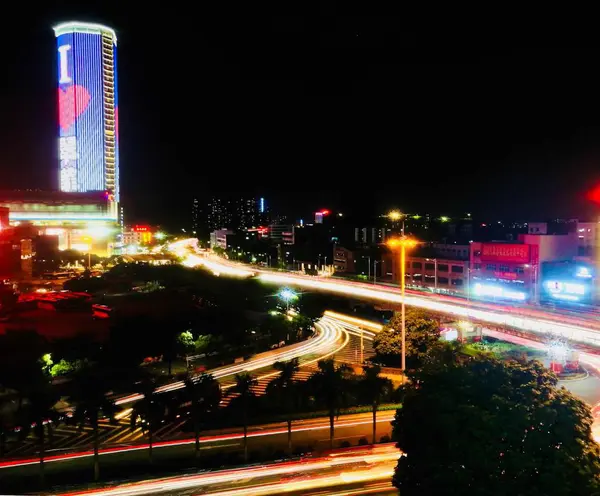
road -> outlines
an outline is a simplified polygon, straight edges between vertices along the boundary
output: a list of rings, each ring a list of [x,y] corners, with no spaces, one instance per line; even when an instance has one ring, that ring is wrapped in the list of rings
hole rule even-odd
[[[294,495],[329,494],[398,494],[391,485],[390,480],[400,452],[391,443],[370,447],[336,450],[324,456],[303,458],[299,460],[258,466],[249,466],[233,469],[175,477],[150,480],[85,491],[65,493],[63,495],[133,496],[150,494],[163,495],[189,495],[198,493],[225,496],[259,496],[286,493]]]
[[[257,379],[256,394],[264,394],[267,384],[278,372],[271,367],[274,361],[287,359],[298,356],[300,360],[300,368],[295,380],[305,380],[317,369],[316,361],[331,356],[337,361],[347,363],[358,363],[361,359],[361,340],[363,347],[363,355],[366,360],[374,353],[371,344],[373,334],[365,331],[360,339],[361,331],[352,326],[326,315],[317,325],[317,336],[311,340],[261,354],[245,362],[209,371],[217,377],[225,391],[233,385],[233,374],[243,370],[252,371]],[[99,427],[100,431],[99,438],[102,446],[111,450],[143,443],[146,436],[141,427],[131,429],[129,417],[131,410],[129,403],[136,400],[136,395],[129,395],[116,400],[123,410],[117,414],[117,423],[110,423],[107,419],[100,421]],[[62,423],[55,426],[51,443],[47,448],[50,453],[55,453],[65,457],[77,452],[90,449],[93,441],[93,429],[86,427],[79,429],[76,425]],[[187,417],[183,417],[173,422],[166,422],[158,428],[154,435],[156,440],[162,442],[186,440],[189,434],[181,430],[187,422]],[[10,449],[10,457],[22,459],[35,454],[39,448],[35,437],[29,437]],[[169,392],[184,385],[179,381],[162,387],[160,391]],[[232,396],[226,395],[221,406],[226,406]]]
[[[100,456],[101,472],[104,480],[119,480],[131,478],[134,474],[147,473],[148,444],[135,444],[135,445],[101,449]],[[45,472],[47,481],[53,485],[71,484],[75,481],[84,482],[91,476],[91,471],[93,452],[88,450],[83,452],[53,455],[49,454],[45,461]],[[39,458],[33,458],[0,462],[0,486],[3,492],[23,493],[22,487],[27,484],[33,484],[30,491],[35,489],[39,472]],[[319,418],[293,422],[292,438],[295,449],[299,448],[304,452],[322,452],[329,449],[329,418]],[[169,470],[180,472],[194,465],[194,438],[188,438],[154,443],[153,448],[155,466],[168,465]],[[250,427],[248,438],[249,453],[285,451],[287,447],[287,425],[282,423]],[[336,421],[334,446],[339,446],[343,442],[350,442],[354,447],[363,436],[370,441],[372,429],[372,413],[342,416]],[[239,453],[242,446],[243,434],[239,428],[206,432],[201,436],[201,452],[204,457],[212,457],[214,453]],[[380,411],[377,420],[377,438],[391,435],[391,422],[396,411]]]
[[[405,300],[407,305],[423,308],[437,312],[501,327],[510,327],[524,331],[542,334],[555,334],[584,345],[600,348],[600,320],[593,314],[586,313],[581,315],[568,311],[561,311],[487,303],[453,297],[411,291],[407,293]],[[263,281],[278,285],[292,286],[350,296],[356,298],[387,302],[395,305],[401,303],[402,299],[398,290],[385,285],[370,284],[323,277],[308,276],[282,272],[269,271],[230,262],[217,257],[188,253],[184,264],[191,267],[202,266],[216,274],[235,277],[256,277]]]

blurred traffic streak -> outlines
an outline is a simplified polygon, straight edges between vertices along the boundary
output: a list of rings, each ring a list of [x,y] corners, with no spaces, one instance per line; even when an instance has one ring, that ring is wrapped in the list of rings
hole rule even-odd
[[[317,355],[313,361],[319,360],[331,355],[347,344],[347,334],[342,325],[329,319],[323,319],[315,325],[316,332],[315,336],[305,341],[257,355],[249,360],[208,371],[217,379],[233,376],[241,372],[250,372],[273,365],[276,361],[286,361],[296,358]],[[157,393],[173,391],[185,387],[183,381],[177,381],[156,388]],[[115,405],[122,405],[142,399],[143,395],[139,394],[132,394],[115,400]],[[271,372],[275,376],[278,372]]]
[[[233,469],[177,477],[157,479],[85,491],[65,493],[71,496],[89,494],[111,496],[158,494],[188,494],[190,490],[197,491],[202,489],[202,494],[227,495],[251,495],[256,496],[283,493],[307,494],[316,489],[334,488],[332,494],[365,494],[365,492],[356,492],[358,485],[372,486],[371,489],[387,489],[400,453],[393,443],[379,445],[337,450],[319,458],[304,458],[294,461],[257,466],[250,466]],[[349,486],[349,492],[340,491],[345,486]],[[372,487],[375,482],[378,486]]]
[[[336,431],[360,427],[361,435],[365,435],[361,428],[372,425],[372,412],[339,417],[335,424]],[[292,434],[323,431],[329,431],[329,417],[324,417],[296,423],[292,428]],[[277,427],[263,426],[253,426],[247,435],[248,439],[287,435],[287,423],[280,423]],[[200,441],[202,445],[214,445],[225,442],[238,441],[243,439],[243,432],[234,432],[223,434],[201,436]],[[84,451],[67,453],[58,455],[49,455],[44,458],[45,464],[88,458],[93,456],[93,450],[89,449]],[[114,454],[120,454],[148,449],[148,443],[102,448],[98,452],[102,456],[108,456]],[[195,444],[195,437],[165,441],[154,442],[152,446],[153,450],[190,445]],[[0,461],[0,470],[39,464],[40,460],[37,456],[24,459]],[[386,411],[380,411],[377,417],[377,422],[389,425],[395,414],[395,409]]]
[[[506,328],[511,328],[542,335],[551,334],[558,335],[571,341],[596,348],[600,348],[600,323],[596,320],[574,317],[570,315],[530,308],[463,300],[456,298],[435,295],[427,296],[423,293],[413,292],[404,299],[407,305],[445,314]],[[299,275],[261,270],[255,270],[220,259],[204,257],[194,255],[189,266],[203,266],[214,272],[225,274],[232,271],[239,271],[236,275],[241,276],[244,271],[248,277],[253,276],[267,283],[317,290],[359,298],[398,304],[402,303],[402,297],[397,289],[388,286],[368,284],[331,278]]]

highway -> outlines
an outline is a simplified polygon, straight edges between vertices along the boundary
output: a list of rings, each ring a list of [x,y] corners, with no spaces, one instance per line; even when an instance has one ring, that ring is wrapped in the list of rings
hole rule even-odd
[[[324,318],[315,324],[315,336],[305,341],[256,355],[248,360],[208,371],[214,377],[219,380],[230,378],[241,372],[254,372],[271,366],[278,361],[287,361],[297,357],[301,360],[301,364],[306,365],[327,357],[334,354],[346,346],[348,342],[348,337],[343,327],[332,319]],[[114,400],[116,405],[123,405],[140,400],[143,396],[139,394],[131,394]],[[173,391],[184,387],[183,381],[176,381],[157,388],[158,393]],[[261,375],[257,375],[257,379],[272,377],[279,372],[271,372]]]
[[[412,291],[405,296],[405,304],[449,315],[500,327],[507,327],[543,335],[550,334],[559,335],[573,342],[600,349],[600,321],[594,317],[584,314],[580,316],[573,316],[572,312],[559,313],[542,309],[495,304]],[[188,253],[184,264],[191,267],[202,266],[215,274],[236,277],[256,277],[262,281],[273,284],[327,292],[363,299],[390,303],[396,305],[400,304],[402,299],[399,291],[386,285],[370,284],[316,276],[308,276],[282,272],[269,271],[230,262],[214,256],[202,256]]]
[[[130,480],[136,474],[146,474],[148,469],[148,444],[136,444],[135,445],[100,449],[101,472],[104,480]],[[50,484],[61,487],[75,482],[84,483],[91,477],[93,451],[89,449],[82,452],[54,455],[49,454],[45,461],[46,479]],[[194,438],[153,443],[154,463],[156,467],[169,466],[171,472],[180,473],[192,470],[197,473],[194,457]],[[0,462],[0,493],[24,493],[23,485],[30,484],[30,492],[35,490],[39,474],[39,458],[33,457],[28,459]],[[292,435],[294,446],[306,453],[329,450],[329,418],[294,421]],[[249,451],[259,453],[270,450],[284,452],[287,448],[287,425],[282,423],[251,427],[248,436]],[[335,430],[335,447],[346,441],[355,447],[361,436],[371,440],[372,414],[368,413],[342,416],[337,420]],[[239,453],[242,447],[243,433],[238,428],[215,432],[203,432],[201,438],[201,455],[209,460],[215,453]],[[396,411],[379,411],[377,437],[391,435],[391,422]]]
[[[282,493],[304,495],[319,494],[323,495],[382,494],[397,494],[390,481],[395,466],[400,455],[392,443],[371,447],[355,448],[332,451],[325,456],[303,458],[299,460],[258,466],[253,466],[175,477],[150,480],[85,491],[62,493],[64,495],[132,496],[149,494],[168,495],[208,494],[223,496],[262,496]]]
[[[306,380],[316,369],[316,361],[330,356],[341,362],[355,363],[361,360],[360,347],[362,339],[364,346],[364,358],[369,358],[373,352],[371,344],[372,334],[367,331],[362,333],[353,326],[329,316],[324,316],[317,324],[315,337],[301,343],[260,354],[245,362],[209,371],[217,377],[225,391],[233,385],[233,374],[243,370],[253,371],[258,382],[255,393],[263,395],[269,381],[278,373],[271,367],[276,360],[287,360],[297,356],[300,360],[300,369],[295,380]],[[136,400],[136,395],[129,395],[116,401],[124,408],[117,416],[118,422],[114,424],[105,419],[100,422],[100,441],[105,453],[121,453],[142,448],[146,436],[140,426],[131,430],[129,419],[129,403]],[[81,430],[76,426],[68,424],[58,424],[53,431],[53,439],[48,454],[56,454],[49,459],[58,461],[89,456],[93,430],[87,427]],[[183,417],[177,421],[161,425],[155,433],[155,439],[165,447],[184,446],[190,443],[189,435],[181,430],[188,418]],[[20,457],[17,461],[0,463],[0,469],[12,466],[21,466],[34,462],[35,458],[29,458],[39,449],[35,438],[29,437],[10,452],[11,458]],[[314,445],[322,440],[319,433],[318,438],[301,436],[295,445]],[[360,432],[348,433],[348,437],[357,439],[363,436],[369,437],[369,429],[361,427]],[[160,390],[167,393],[184,385],[179,381],[165,386]],[[214,435],[240,433],[239,429],[214,432]],[[266,432],[277,425],[255,427]],[[229,395],[223,399],[223,407],[229,400]],[[225,441],[232,441],[226,436]],[[381,436],[387,433],[382,431]]]

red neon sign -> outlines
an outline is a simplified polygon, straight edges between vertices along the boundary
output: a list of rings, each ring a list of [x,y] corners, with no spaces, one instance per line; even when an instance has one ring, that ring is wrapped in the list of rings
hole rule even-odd
[[[524,263],[522,264],[530,263],[531,259],[530,246],[526,244],[498,243],[483,243],[482,245],[481,260],[485,262],[493,262]]]

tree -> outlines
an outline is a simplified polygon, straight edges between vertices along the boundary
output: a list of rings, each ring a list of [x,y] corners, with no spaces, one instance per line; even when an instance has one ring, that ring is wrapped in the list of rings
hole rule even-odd
[[[45,481],[44,472],[44,467],[45,449],[46,445],[45,438],[46,431],[48,432],[48,436],[52,441],[52,427],[58,420],[58,415],[55,406],[59,398],[58,394],[54,391],[47,377],[40,372],[36,377],[30,377],[32,384],[28,393],[28,403],[25,416],[26,424],[29,428],[33,428],[33,431],[39,442],[40,476],[42,487]]]
[[[192,332],[188,330],[182,332],[176,336],[176,348],[177,354],[186,358],[186,364],[187,362],[187,356],[191,353],[193,353],[196,347]]]
[[[4,403],[0,403],[0,458],[3,458],[6,452],[7,435],[9,432],[11,425],[9,421],[9,417],[7,413],[6,408],[8,402]]]
[[[515,494],[533,496],[594,495],[600,490],[600,447],[593,441],[591,429],[593,419],[588,407],[563,388],[557,388],[557,377],[538,362],[503,362],[489,356],[479,356],[469,359],[434,362],[411,374],[411,382],[405,388],[403,407],[397,411],[393,427],[393,438],[404,454],[399,460],[393,480],[403,496],[427,494],[464,495]]]
[[[235,385],[231,388],[230,392],[239,395],[241,404],[244,438],[244,460],[247,461],[248,457],[247,436],[249,403],[255,397],[254,388],[256,387],[257,383],[256,379],[248,372],[244,372],[235,375]]]
[[[185,380],[185,385],[186,395],[191,403],[193,421],[195,437],[195,455],[198,459],[200,452],[200,428],[203,418],[217,411],[221,401],[221,389],[219,384],[212,375],[207,374],[203,374],[198,377],[188,375]]]
[[[408,308],[406,312],[405,322],[406,332],[406,357],[407,369],[418,368],[423,364],[431,350],[439,345],[440,323],[434,314],[430,314],[420,309]],[[397,311],[388,324],[373,338],[373,347],[379,360],[385,365],[394,366],[400,366],[402,350],[401,333],[401,314]]]
[[[107,397],[107,393],[111,390],[111,381],[107,380],[107,376],[101,368],[88,366],[79,370],[73,378],[73,392],[70,398],[75,405],[75,409],[73,419],[81,429],[86,423],[93,429],[94,471],[94,479],[96,482],[99,478],[99,419],[107,416],[112,423],[115,419],[116,407],[112,401]]]
[[[313,388],[315,395],[327,408],[330,421],[330,447],[333,448],[334,436],[334,420],[340,409],[346,402],[350,382],[348,376],[351,371],[350,367],[345,364],[336,367],[333,359],[327,359],[318,361],[318,369],[309,379],[309,384]]]
[[[373,419],[373,430],[372,434],[373,440],[373,444],[375,444],[377,439],[376,435],[377,415],[377,410],[383,399],[389,396],[393,390],[393,385],[391,380],[380,376],[381,371],[381,367],[377,365],[372,365],[374,366],[364,368],[361,385],[365,399],[372,405]]]
[[[298,358],[294,358],[286,362],[275,362],[273,367],[281,373],[269,382],[266,390],[267,396],[274,396],[279,408],[287,415],[288,437],[288,450],[291,455],[292,451],[292,422],[291,415],[295,409],[297,389],[294,377],[299,369],[299,362]]]
[[[158,425],[162,423],[166,414],[166,405],[156,393],[156,383],[152,378],[148,377],[142,380],[139,384],[138,391],[143,397],[134,405],[132,413],[130,425],[133,430],[140,420],[142,429],[147,432],[149,448],[148,452],[150,465],[153,465],[153,435],[157,429]]]

